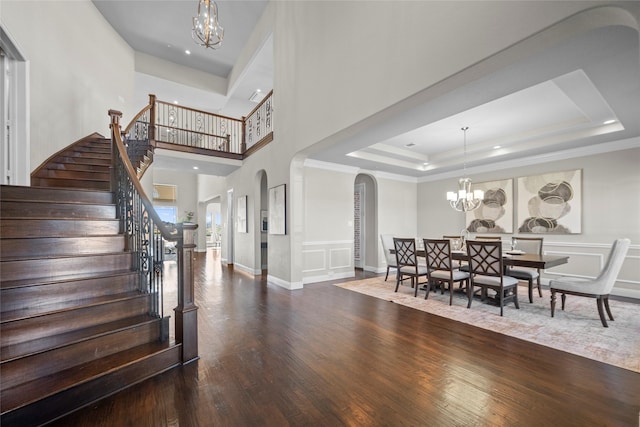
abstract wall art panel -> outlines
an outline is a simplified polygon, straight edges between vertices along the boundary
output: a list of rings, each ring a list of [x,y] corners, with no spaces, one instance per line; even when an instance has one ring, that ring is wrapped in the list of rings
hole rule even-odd
[[[539,175],[523,177],[518,177],[517,192],[518,196],[517,209],[518,232],[523,233],[550,234],[581,234],[582,180],[582,169],[575,170],[547,173]]]

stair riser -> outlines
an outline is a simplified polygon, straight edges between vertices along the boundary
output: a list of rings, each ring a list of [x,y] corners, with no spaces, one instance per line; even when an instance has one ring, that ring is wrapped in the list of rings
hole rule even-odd
[[[98,165],[111,166],[111,159],[100,158],[88,158],[78,157],[63,156],[55,158],[55,163],[74,164],[94,165]]]
[[[103,375],[89,380],[74,387],[47,397],[32,404],[13,408],[8,407],[14,402],[3,403],[1,420],[3,426],[23,426],[40,425],[63,416],[123,389],[179,365],[181,354],[181,346],[175,346],[159,353],[154,354],[144,359],[138,360],[120,369],[107,372]]]
[[[54,169],[43,169],[36,175],[40,178],[74,179],[83,180],[92,180],[107,181],[111,178],[109,172],[93,171],[62,170]]]
[[[63,158],[68,157],[74,158],[75,157],[81,157],[84,159],[100,159],[105,160],[103,159],[111,160],[111,152],[102,152],[104,153],[89,151],[89,152],[81,150],[68,150],[61,153],[59,157]]]
[[[128,253],[115,254],[44,259],[37,259],[14,261],[4,261],[1,266],[2,272],[2,281],[8,281],[26,279],[53,278],[65,275],[121,271],[131,271],[133,264],[132,254]]]
[[[2,323],[2,335],[0,339],[0,345],[4,346],[11,345],[83,328],[147,313],[149,312],[150,299],[148,294],[142,294],[137,297],[98,305],[78,308],[22,320]]]
[[[0,219],[0,236],[7,239],[12,238],[58,237],[89,236],[111,235],[118,234],[120,230],[119,221],[114,219],[109,220],[55,219],[3,219]]]
[[[37,354],[7,362],[2,365],[3,379],[3,388],[8,388],[76,366],[97,359],[144,344],[160,340],[160,319],[139,326],[115,332]]]
[[[2,289],[0,301],[1,311],[6,312],[29,308],[33,310],[39,306],[43,307],[42,312],[49,304],[60,304],[72,300],[79,300],[117,294],[136,290],[138,285],[138,274],[133,272],[129,274],[87,279],[19,287],[7,289]]]
[[[110,167],[106,165],[91,165],[87,164],[67,163],[52,163],[47,165],[46,170],[55,170],[78,171],[88,172],[90,171],[95,172],[106,173],[110,173]]]
[[[103,219],[114,219],[116,214],[116,209],[115,205],[91,205],[70,203],[66,204],[42,202],[25,202],[3,201],[0,207],[0,213],[3,218],[80,218]]]
[[[4,238],[0,240],[0,260],[24,258],[31,258],[49,256],[82,255],[121,252],[125,250],[125,239],[124,235],[117,235],[113,236],[73,237],[30,238],[28,239],[6,239]]]
[[[32,177],[31,180],[32,185],[37,186],[60,188],[74,188],[85,189],[102,190],[106,191],[110,190],[110,181],[88,181],[65,179]]]
[[[103,191],[91,191],[51,188],[28,187],[22,186],[3,186],[0,186],[0,193],[2,201],[14,201],[18,200],[34,202],[35,201],[60,201],[66,203],[71,203],[73,202],[91,204],[112,204],[114,200],[112,193]]]
[[[100,153],[109,154],[111,153],[111,149],[110,145],[104,144],[78,144],[74,146],[73,151],[78,151],[85,152],[89,154],[94,153]]]

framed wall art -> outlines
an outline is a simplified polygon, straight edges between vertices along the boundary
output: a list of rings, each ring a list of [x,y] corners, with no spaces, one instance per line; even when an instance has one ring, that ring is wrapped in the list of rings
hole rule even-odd
[[[247,224],[247,196],[240,196],[237,200],[237,231],[241,233],[248,233]]]
[[[473,183],[472,189],[479,189],[484,191],[484,200],[478,208],[472,211],[466,212],[466,228],[469,232],[486,233],[513,233],[513,225],[514,221],[513,214],[514,207],[513,190],[513,179],[507,179],[477,183]]]
[[[269,225],[269,234],[276,235],[282,235],[286,234],[286,184],[282,184],[280,185],[269,189],[268,223]]]
[[[556,172],[518,178],[517,190],[518,194],[517,209],[518,232],[523,233],[556,234],[581,234],[582,186],[582,169]]]

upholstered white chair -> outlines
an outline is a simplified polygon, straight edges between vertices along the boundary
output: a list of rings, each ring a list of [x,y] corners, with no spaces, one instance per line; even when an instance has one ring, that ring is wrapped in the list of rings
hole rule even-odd
[[[395,255],[391,253],[391,248],[392,250],[394,246],[393,239],[393,235],[389,234],[381,234],[380,237],[383,250],[385,256],[385,260],[387,265],[385,280],[386,281],[388,277],[390,269],[391,268],[397,269],[396,260]]]
[[[608,298],[617,278],[628,250],[630,243],[630,239],[617,239],[614,242],[605,265],[599,274],[595,279],[590,279],[570,277],[564,277],[559,279],[551,280],[549,285],[551,293],[551,317],[554,317],[556,301],[556,293],[560,293],[562,302],[562,310],[565,309],[566,294],[595,298],[597,302],[597,306],[600,318],[604,327],[609,327],[604,314],[603,305],[608,315],[610,320],[614,320],[609,307]]]
[[[526,268],[508,268],[506,273],[510,276],[528,282],[528,292],[529,302],[533,303],[533,281],[536,280],[537,289],[540,297],[542,297],[542,293],[540,279],[540,269]],[[516,249],[524,252],[525,253],[533,253],[542,255],[543,247],[543,237],[512,237],[512,248],[514,245],[514,241],[517,241]]]

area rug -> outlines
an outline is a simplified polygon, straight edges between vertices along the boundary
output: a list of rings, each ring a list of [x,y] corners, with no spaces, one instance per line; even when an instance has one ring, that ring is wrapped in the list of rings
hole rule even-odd
[[[417,297],[412,296],[414,291],[409,285],[400,286],[398,293],[394,292],[395,280],[384,281],[382,277],[361,280],[342,283],[335,285],[343,288],[447,318],[532,342],[637,372],[640,372],[640,304],[635,304],[610,300],[610,305],[615,321],[609,321],[609,327],[605,328],[601,325],[595,299],[568,295],[564,312],[560,309],[561,303],[559,295],[554,319],[550,317],[550,295],[548,290],[544,290],[542,299],[534,289],[534,303],[528,303],[527,287],[519,287],[519,311],[512,303],[506,304],[502,318],[498,306],[475,299],[470,309],[466,309],[467,303],[466,295],[460,292],[454,292],[453,306],[449,306],[449,295],[447,290],[443,296],[439,291],[430,293],[428,300],[424,300],[425,290],[420,290]]]

